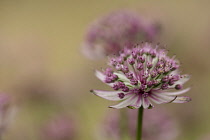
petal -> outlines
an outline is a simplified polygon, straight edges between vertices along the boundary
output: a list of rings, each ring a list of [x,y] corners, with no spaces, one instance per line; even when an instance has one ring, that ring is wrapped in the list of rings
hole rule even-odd
[[[173,71],[169,74],[172,75],[176,75],[180,74],[180,71],[177,69]]]
[[[98,96],[108,100],[114,101],[118,101],[126,99],[130,97],[132,95],[130,94],[125,94],[124,92],[118,91],[110,91],[96,90],[91,90],[92,93]],[[126,95],[122,98],[119,98],[119,93],[123,93]]]
[[[157,104],[161,104],[165,103],[165,100],[162,99],[157,97],[158,96],[156,96],[152,94],[150,96],[149,94],[149,99],[153,102]]]
[[[177,98],[177,96],[173,97],[175,96],[171,96],[163,95],[159,93],[160,94],[154,93],[150,95],[151,98],[150,99],[156,103],[157,101],[157,104],[171,103],[172,102]],[[153,99],[155,100],[152,100]]]
[[[147,96],[146,98],[142,98],[142,104],[144,109],[147,109],[151,104],[152,103],[148,100]]]
[[[181,96],[183,97],[178,97],[171,103],[184,103],[188,102],[192,100],[191,98],[186,96]]]
[[[153,71],[154,67],[155,68],[158,61],[159,60],[157,56],[156,59],[155,57],[152,61],[153,67],[149,70],[152,71]]]
[[[138,100],[137,96],[139,96],[135,94],[131,94],[133,95],[129,98],[116,105],[112,106],[109,107],[112,108],[118,109],[126,107],[132,104],[134,104],[132,103],[136,101],[137,98]]]
[[[120,73],[114,72],[114,74],[118,76],[119,80],[118,78],[118,81],[122,81],[125,85],[130,87],[134,87],[134,85],[130,84],[130,80],[124,75]]]
[[[135,109],[136,108],[140,108],[142,104],[142,96],[143,95],[139,94],[136,101],[134,102],[130,105],[129,104],[129,108]]]
[[[129,84],[130,81],[126,76],[120,73],[116,72],[113,73],[118,76],[119,80],[126,82],[128,82]]]
[[[191,89],[189,88],[185,88],[187,89],[177,91],[175,92],[164,92],[159,94],[168,95],[176,95],[174,96],[179,95],[180,95],[184,93],[189,91]]]
[[[95,72],[96,77],[104,83],[112,87],[114,84],[115,83],[106,83],[105,80],[106,76],[101,72],[97,70]]]
[[[96,77],[102,81],[103,83],[104,81],[106,76],[101,72],[97,70],[95,72]]]
[[[182,79],[181,77],[180,80],[177,81],[176,84],[182,84],[182,85],[187,82],[190,78],[190,75],[186,75],[188,74],[184,75],[181,75]]]

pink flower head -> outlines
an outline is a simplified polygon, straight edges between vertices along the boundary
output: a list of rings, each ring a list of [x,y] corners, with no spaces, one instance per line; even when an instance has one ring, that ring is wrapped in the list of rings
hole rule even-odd
[[[122,11],[118,11],[110,14],[94,22],[90,27],[87,33],[85,41],[83,47],[83,51],[85,55],[91,58],[102,58],[106,56],[107,55],[114,54],[118,54],[119,50],[121,50],[126,44],[129,48],[134,43],[136,43],[140,40],[145,41],[153,41],[157,35],[159,31],[156,25],[154,24],[148,23],[144,23],[143,19],[137,15],[131,12]]]
[[[190,90],[190,88],[183,89],[183,85],[190,79],[190,75],[181,75],[179,69],[179,62],[173,57],[171,58],[167,56],[167,52],[163,49],[159,49],[157,44],[154,49],[153,44],[146,43],[142,43],[142,44],[130,49],[125,49],[121,51],[119,56],[111,57],[109,63],[110,67],[102,72],[96,71],[96,75],[101,81],[110,86],[114,89],[114,91],[92,90],[90,91],[94,94],[105,99],[115,101],[123,101],[118,104],[109,107],[118,109],[126,107],[132,108],[139,108],[143,105],[143,108],[152,108],[154,103],[158,104],[171,103],[185,103],[191,101],[191,98],[184,96],[178,96]]]
[[[43,130],[43,134],[45,139],[56,140],[73,140],[75,137],[75,125],[73,121],[74,120],[72,120],[68,118],[63,116],[60,116],[56,118],[49,121],[46,125]]]

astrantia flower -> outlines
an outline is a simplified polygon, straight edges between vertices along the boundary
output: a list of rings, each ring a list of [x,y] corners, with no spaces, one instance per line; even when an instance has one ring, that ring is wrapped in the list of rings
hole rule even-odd
[[[117,54],[119,50],[121,50],[124,46],[125,45],[130,46],[140,40],[143,41],[154,41],[154,40],[157,35],[159,31],[157,24],[151,23],[146,23],[142,18],[135,14],[131,12],[122,11],[118,11],[110,14],[94,22],[90,27],[87,33],[83,47],[83,50],[84,54],[90,58],[101,58],[111,54]]]
[[[111,57],[109,63],[111,67],[108,68],[102,72],[96,71],[96,76],[103,82],[112,87],[116,91],[91,90],[92,93],[105,99],[115,101],[123,101],[116,105],[109,107],[118,109],[126,107],[133,108],[139,108],[143,105],[143,108],[152,108],[154,103],[158,104],[169,103],[185,103],[191,101],[191,98],[184,96],[177,96],[190,90],[190,88],[183,89],[183,84],[189,80],[190,76],[188,75],[181,75],[179,69],[180,63],[173,57],[171,58],[166,55],[167,54],[166,50],[158,48],[158,45],[154,46],[148,43],[142,43],[142,44],[130,49],[125,49],[120,52],[120,56]]]

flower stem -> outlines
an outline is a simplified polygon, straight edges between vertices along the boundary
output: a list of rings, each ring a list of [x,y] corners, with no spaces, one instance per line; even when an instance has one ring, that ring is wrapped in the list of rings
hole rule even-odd
[[[136,140],[141,140],[142,134],[142,127],[143,113],[143,107],[141,106],[138,111],[138,118],[137,127],[136,136]]]
[[[126,115],[127,111],[126,113],[127,110],[123,109],[120,110],[121,121],[120,128],[120,132],[122,136],[121,140],[122,138],[122,140],[126,140],[126,138],[128,130],[127,125],[127,120],[126,122],[127,118],[127,113]]]

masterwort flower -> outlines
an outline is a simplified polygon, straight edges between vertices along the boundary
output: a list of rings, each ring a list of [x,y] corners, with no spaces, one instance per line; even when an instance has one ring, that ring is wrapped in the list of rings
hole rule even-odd
[[[96,70],[96,76],[103,82],[112,87],[116,91],[91,90],[91,92],[98,96],[108,100],[117,101],[123,101],[118,104],[109,107],[118,109],[126,107],[132,108],[139,108],[143,105],[143,108],[152,108],[154,103],[158,104],[169,103],[185,103],[191,101],[191,98],[186,96],[177,96],[190,90],[190,88],[183,89],[183,84],[190,79],[190,75],[181,75],[179,69],[180,64],[175,58],[175,56],[171,58],[167,56],[167,51],[163,49],[158,49],[159,45],[153,45],[149,43],[142,43],[141,45],[137,45],[130,49],[125,48],[124,50],[120,52],[120,56],[111,57],[109,63],[110,67],[102,72]]]
[[[124,46],[125,45],[130,46],[140,40],[143,41],[154,41],[154,40],[159,32],[159,24],[153,23],[145,22],[145,19],[139,16],[134,13],[126,11],[118,11],[112,13],[97,20],[90,26],[85,38],[83,49],[84,54],[90,58],[102,58],[106,56],[107,55],[113,54],[117,54]]]

